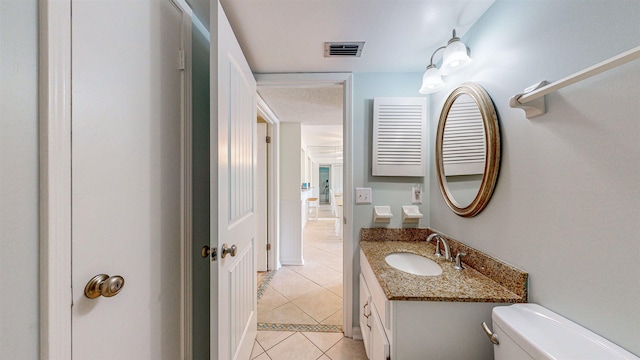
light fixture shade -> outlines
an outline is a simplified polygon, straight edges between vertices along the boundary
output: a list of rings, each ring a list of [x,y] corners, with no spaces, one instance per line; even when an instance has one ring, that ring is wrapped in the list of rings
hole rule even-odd
[[[460,39],[455,39],[448,44],[444,50],[443,58],[443,62],[440,70],[443,75],[447,75],[451,74],[468,65],[471,63],[471,58],[469,57],[466,45],[459,40]]]
[[[428,94],[436,92],[442,90],[446,85],[443,80],[438,69],[434,66],[430,65],[426,70],[423,76],[422,86],[419,91],[420,94]]]

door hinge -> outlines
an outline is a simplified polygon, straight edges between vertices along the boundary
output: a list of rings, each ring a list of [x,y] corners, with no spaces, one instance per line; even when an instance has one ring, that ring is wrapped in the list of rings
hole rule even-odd
[[[343,217],[343,222],[345,226],[347,224],[347,220],[346,217]]]
[[[271,137],[270,136],[266,136],[266,143],[271,143]]]
[[[180,50],[178,56],[178,60],[179,70],[185,70],[186,62],[185,50]]]
[[[271,244],[269,243],[267,244],[266,245],[266,250],[269,251],[271,250]]]

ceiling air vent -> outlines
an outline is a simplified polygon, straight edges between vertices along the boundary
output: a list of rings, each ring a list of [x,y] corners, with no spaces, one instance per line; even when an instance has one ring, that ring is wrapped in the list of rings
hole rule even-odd
[[[324,47],[324,57],[361,57],[362,52],[365,42],[325,42]]]

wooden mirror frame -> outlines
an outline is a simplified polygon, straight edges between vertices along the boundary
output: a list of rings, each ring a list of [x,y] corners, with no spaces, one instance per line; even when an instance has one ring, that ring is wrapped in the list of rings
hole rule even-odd
[[[500,137],[497,113],[489,95],[479,84],[467,82],[459,86],[449,95],[444,104],[440,115],[436,138],[436,164],[440,189],[444,199],[453,212],[460,216],[467,217],[473,217],[485,208],[491,197],[497,180],[500,162]],[[486,145],[486,158],[482,181],[479,189],[473,201],[467,207],[461,207],[455,200],[448,186],[444,172],[443,155],[443,142],[445,126],[449,111],[457,98],[464,94],[469,95],[478,105],[483,120]]]

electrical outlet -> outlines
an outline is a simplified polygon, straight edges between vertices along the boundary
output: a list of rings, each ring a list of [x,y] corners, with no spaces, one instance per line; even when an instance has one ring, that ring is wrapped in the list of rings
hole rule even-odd
[[[412,196],[412,204],[422,204],[422,190],[421,186],[418,185],[413,187],[411,192]]]
[[[372,204],[372,189],[370,188],[356,188],[355,193],[355,203],[356,205],[365,204]]]

